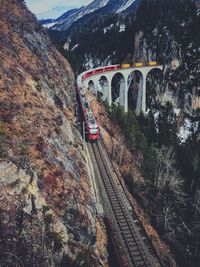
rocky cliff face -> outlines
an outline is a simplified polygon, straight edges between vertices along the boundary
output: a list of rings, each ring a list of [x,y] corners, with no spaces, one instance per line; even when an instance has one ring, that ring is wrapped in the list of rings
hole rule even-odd
[[[22,0],[0,0],[0,136],[0,266],[100,266],[96,248],[95,201],[93,196],[87,167],[81,141],[74,124],[73,104],[74,76],[68,63],[57,51],[52,45],[48,37],[35,18],[26,8]]]
[[[134,61],[141,61],[146,62],[155,60],[163,64],[163,75],[158,75],[152,72],[147,79],[147,101],[148,109],[154,109],[154,112],[159,111],[161,106],[171,105],[177,118],[178,134],[181,142],[186,140],[191,133],[196,133],[198,136],[199,126],[199,116],[200,104],[199,99],[200,91],[199,76],[200,48],[199,50],[200,40],[198,32],[200,24],[200,18],[196,13],[196,7],[194,1],[189,1],[185,0],[172,2],[167,0],[163,4],[158,1],[153,2],[146,0],[142,2],[137,14],[136,25],[137,31],[135,35],[135,44]]]
[[[177,102],[177,106],[181,107],[182,106],[188,114],[192,115],[199,107],[198,101],[199,93],[199,45],[200,41],[198,31],[200,24],[200,20],[196,13],[195,3],[191,1],[177,1],[173,3],[166,0],[166,3],[164,7],[158,4],[159,1],[154,1],[154,4],[149,1],[144,1],[138,12],[137,24],[139,30],[135,37],[135,51],[134,60],[145,61],[156,60],[164,65],[165,69],[164,76],[165,83],[164,87],[170,90]]]

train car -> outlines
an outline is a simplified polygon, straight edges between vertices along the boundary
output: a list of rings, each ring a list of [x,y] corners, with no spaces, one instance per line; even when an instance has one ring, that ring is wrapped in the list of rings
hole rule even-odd
[[[88,139],[91,141],[96,141],[100,139],[100,134],[99,127],[95,119],[95,117],[87,100],[85,95],[82,90],[82,88],[78,88],[77,91],[78,96],[80,104],[84,122],[85,122],[85,133],[84,133],[87,139]]]
[[[155,61],[152,61],[148,62],[148,64],[149,66],[153,66],[157,65],[157,62]]]
[[[141,62],[137,62],[136,64],[135,62],[135,67],[143,67],[144,65],[145,64]]]
[[[120,65],[110,65],[112,66],[107,66],[103,68],[104,70],[104,72],[109,71],[115,70],[120,68]]]
[[[90,72],[87,72],[83,75],[82,80],[83,81],[89,77],[93,75],[93,71],[88,71]]]
[[[90,110],[91,111],[87,111],[86,116],[87,116],[86,131],[87,136],[88,134],[88,139],[91,141],[96,141],[100,139],[100,136],[99,127],[95,119],[93,112]]]
[[[121,68],[121,66],[122,65],[118,64],[113,67],[115,67],[115,71],[116,70]]]
[[[130,64],[124,63],[122,65],[121,63],[121,68],[124,68],[122,69],[126,68],[130,68],[132,66]]]
[[[97,68],[99,69],[95,69],[93,72],[93,75],[100,74],[98,73],[103,73],[104,72],[104,68]]]

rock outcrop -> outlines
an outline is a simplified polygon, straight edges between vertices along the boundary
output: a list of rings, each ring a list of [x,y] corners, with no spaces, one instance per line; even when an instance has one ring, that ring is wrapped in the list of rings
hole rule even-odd
[[[91,266],[100,266],[96,243],[96,217],[95,200],[92,193],[89,175],[81,140],[75,126],[75,119],[73,109],[74,75],[67,61],[63,58],[52,44],[45,31],[38,23],[36,19],[27,9],[23,1],[15,0],[0,0],[0,260],[1,266]]]

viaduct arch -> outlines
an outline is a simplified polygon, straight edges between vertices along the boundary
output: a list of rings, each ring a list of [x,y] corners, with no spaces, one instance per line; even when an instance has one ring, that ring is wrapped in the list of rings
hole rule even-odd
[[[127,112],[130,105],[134,105],[134,109],[136,110],[136,114],[139,114],[141,111],[146,114],[147,98],[147,87],[146,89],[147,81],[147,76],[152,73],[153,70],[159,70],[162,74],[163,66],[161,65],[157,65],[155,66],[150,66],[134,67],[115,69],[110,66],[101,68],[101,73],[99,73],[100,68],[95,69],[88,71],[91,75],[83,80],[83,86],[86,90],[86,88],[95,90],[95,92],[100,94],[103,100],[107,100],[110,107],[113,102],[121,104],[124,108],[125,112]]]

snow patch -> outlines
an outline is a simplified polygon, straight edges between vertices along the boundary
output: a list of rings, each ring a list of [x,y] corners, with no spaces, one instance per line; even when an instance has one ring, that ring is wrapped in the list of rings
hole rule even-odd
[[[121,24],[120,27],[119,32],[124,32],[126,28],[127,27],[123,24]]]
[[[129,0],[117,10],[116,13],[120,13],[125,10],[135,2],[135,0]]]
[[[100,6],[101,7],[106,6],[104,5],[108,5],[106,4],[110,1],[108,0],[102,0]]]
[[[57,23],[55,22],[51,22],[53,23],[43,24],[43,27],[48,28],[54,27],[53,26]]]
[[[99,92],[103,94],[104,93],[103,86],[101,82],[102,81],[99,81],[97,87],[98,92]]]
[[[106,33],[114,27],[114,24],[109,25],[111,26],[105,27],[103,30],[105,35],[105,33]]]
[[[187,118],[186,118],[183,125],[180,129],[180,131],[178,135],[179,138],[181,143],[185,143],[185,142],[188,138],[193,132],[197,132],[198,128],[199,122],[195,122],[193,123]]]
[[[92,6],[93,3],[90,4],[83,9],[82,12],[79,13],[75,20],[76,21],[80,18],[88,14],[92,13],[101,8],[105,6],[110,1],[108,0],[103,0],[99,2],[98,5],[93,6],[93,9]]]
[[[86,70],[93,69],[95,66],[92,58],[88,58],[86,54],[85,58],[85,62],[84,65],[86,69]]]
[[[158,120],[160,112],[158,110],[155,114],[154,112],[154,120],[157,134],[159,132],[158,125]]]
[[[78,44],[74,45],[71,49],[71,51],[73,51],[80,45]]]
[[[178,118],[180,111],[180,109],[179,108],[174,108],[174,112]]]
[[[157,111],[154,115],[154,119],[155,123],[157,123],[159,115],[159,111]]]

